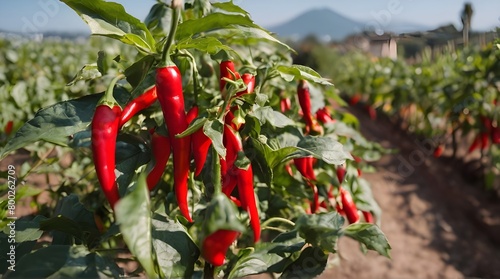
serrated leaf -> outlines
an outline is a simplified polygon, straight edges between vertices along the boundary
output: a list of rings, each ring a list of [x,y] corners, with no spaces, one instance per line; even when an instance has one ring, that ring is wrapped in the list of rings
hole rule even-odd
[[[334,85],[326,79],[321,77],[317,72],[310,68],[306,66],[298,65],[293,65],[289,66],[285,65],[280,65],[276,67],[278,71],[284,80],[288,81],[297,80],[305,80],[316,83],[329,86]]]
[[[345,228],[342,233],[351,238],[358,241],[366,246],[368,249],[373,250],[386,257],[390,259],[390,253],[391,247],[386,237],[380,229],[379,227],[373,224],[361,223],[356,224],[352,224]]]
[[[119,40],[126,44],[135,45],[139,50],[151,53],[155,53],[155,40],[145,25],[141,21],[127,13],[122,5],[112,2],[108,2],[101,0],[89,0],[85,1],[73,0],[60,0],[75,11],[90,27],[92,34],[104,36]]]
[[[184,227],[177,221],[172,220],[160,215],[154,215],[152,222],[152,232],[153,246],[159,266],[166,278],[191,278],[194,271],[194,266],[199,256],[199,251],[196,245],[191,238]]]
[[[38,111],[33,118],[26,123],[17,131],[15,135],[7,144],[1,152],[0,159],[4,158],[8,153],[38,141],[44,141],[53,143],[57,145],[64,146],[68,146],[68,137],[78,132],[86,129],[92,118],[98,101],[104,94],[99,93],[67,101],[60,102]],[[118,102],[123,103],[128,99],[129,93],[124,89],[120,87],[115,87],[114,95]]]
[[[132,253],[141,264],[149,278],[155,278],[158,276],[155,271],[155,267],[152,256],[153,252],[152,243],[152,226],[149,193],[146,181],[146,174],[144,172],[139,176],[136,188],[126,196],[119,201],[115,207],[115,215],[125,242]]]

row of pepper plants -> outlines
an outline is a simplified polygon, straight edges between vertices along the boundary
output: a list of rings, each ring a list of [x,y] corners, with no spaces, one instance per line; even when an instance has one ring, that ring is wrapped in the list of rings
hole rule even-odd
[[[390,245],[380,228],[381,212],[362,173],[373,170],[369,163],[377,160],[385,151],[379,144],[366,141],[358,131],[359,124],[354,116],[339,109],[344,103],[329,80],[323,78],[313,69],[292,63],[293,50],[252,21],[249,14],[232,2],[211,3],[204,0],[157,2],[143,22],[126,13],[120,4],[98,0],[86,1],[62,0],[88,24],[93,35],[105,36],[118,41],[137,52],[132,56],[99,52],[95,62],[83,65],[72,81],[107,84],[104,92],[58,102],[40,110],[9,137],[1,153],[1,159],[19,149],[42,143],[58,154],[70,151],[74,159],[70,169],[77,168],[82,175],[64,177],[59,187],[50,190],[55,206],[38,210],[39,214],[18,219],[16,223],[15,267],[3,258],[0,267],[6,278],[71,276],[112,277],[145,275],[149,277],[220,277],[235,278],[262,273],[278,274],[282,277],[315,277],[325,270],[330,255],[336,255],[339,237],[346,236],[358,241],[363,251],[372,250],[390,258]],[[7,218],[10,203],[5,199],[2,203],[1,258],[9,253]],[[47,155],[38,165],[57,165],[58,158]],[[18,192],[26,187],[19,179]],[[127,263],[138,263],[132,271]]]
[[[330,67],[327,74],[335,77],[336,87],[347,96],[349,103],[353,105],[360,104],[365,108],[372,118],[376,117],[377,111],[387,114],[409,132],[433,145],[429,151],[430,156],[440,157],[445,151],[449,150],[448,154],[456,159],[465,160],[471,156],[479,158],[485,168],[484,182],[486,187],[490,189],[497,187],[500,171],[500,108],[497,104],[500,94],[500,43],[491,43],[482,49],[476,46],[458,50],[432,54],[431,49],[425,49],[419,58],[420,62],[408,62],[403,59],[393,60],[387,58],[373,59],[362,53],[352,53],[348,55],[339,56],[335,67]],[[466,152],[459,152],[461,147]]]

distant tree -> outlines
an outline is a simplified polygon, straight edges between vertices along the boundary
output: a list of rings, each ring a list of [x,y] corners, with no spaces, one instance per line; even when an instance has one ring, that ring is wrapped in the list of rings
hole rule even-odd
[[[472,6],[471,3],[466,3],[463,10],[461,15],[461,19],[463,26],[463,31],[462,29],[463,35],[463,41],[465,46],[467,46],[469,41],[469,34],[471,26],[471,20],[473,12]]]

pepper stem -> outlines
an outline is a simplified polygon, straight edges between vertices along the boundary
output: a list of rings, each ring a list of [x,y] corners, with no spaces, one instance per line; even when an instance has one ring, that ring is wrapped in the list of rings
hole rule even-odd
[[[222,180],[221,175],[221,167],[219,157],[219,155],[215,148],[212,148],[212,168],[213,166],[212,173],[213,171],[212,176],[214,188],[214,196],[216,196],[222,193],[222,189],[221,180]]]
[[[175,36],[179,21],[180,14],[180,10],[182,6],[182,1],[176,0],[172,0],[171,9],[172,7],[172,16],[170,30],[165,44],[163,48],[162,55],[162,60],[161,60],[163,64],[160,66],[167,66],[171,64],[172,64],[172,62],[169,55],[173,41],[174,41]]]
[[[120,74],[118,75],[112,79],[106,90],[104,95],[99,102],[100,105],[107,105],[111,107],[112,107],[118,104],[116,100],[113,95],[114,89],[115,86],[118,81],[126,77],[125,76],[124,74]]]

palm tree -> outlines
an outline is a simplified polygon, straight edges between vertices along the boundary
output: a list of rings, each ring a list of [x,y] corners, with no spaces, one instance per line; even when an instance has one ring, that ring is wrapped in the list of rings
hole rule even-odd
[[[473,12],[472,6],[471,3],[466,3],[463,10],[461,15],[461,19],[463,26],[463,41],[465,46],[467,46],[469,41],[469,34],[471,26],[471,20]]]

